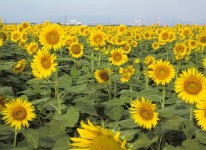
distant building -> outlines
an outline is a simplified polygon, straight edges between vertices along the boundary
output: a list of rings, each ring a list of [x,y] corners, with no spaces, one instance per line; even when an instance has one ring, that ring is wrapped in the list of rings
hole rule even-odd
[[[82,25],[82,23],[76,20],[69,20],[69,22],[62,23],[60,24],[67,25]]]

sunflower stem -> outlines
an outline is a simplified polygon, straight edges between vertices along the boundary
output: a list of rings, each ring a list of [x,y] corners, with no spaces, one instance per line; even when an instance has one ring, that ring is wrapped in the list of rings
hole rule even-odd
[[[61,114],[61,100],[59,96],[58,82],[58,67],[55,73],[55,86],[54,84],[55,92],[55,96],[57,100],[58,104],[58,113]]]
[[[130,78],[130,92],[131,102],[132,100],[132,94],[133,90],[132,81]]]
[[[190,121],[193,122],[193,108],[194,107],[190,106]]]
[[[116,82],[114,82],[114,98],[116,98],[116,93],[117,87]]]
[[[94,51],[92,49],[92,59],[91,64],[92,62],[91,66],[92,64],[91,69],[91,70],[93,74],[94,64],[94,58],[93,60],[94,55]]]
[[[148,70],[146,69],[145,82],[145,87],[147,91],[148,89],[148,81],[149,83],[148,74]]]
[[[101,53],[99,49],[98,61],[98,65],[101,65]]]
[[[161,106],[162,104],[162,109],[164,109],[165,105],[165,85],[163,86],[162,95],[162,101]]]
[[[196,64],[196,68],[198,64],[198,52],[197,49],[195,54]]]
[[[17,137],[18,133],[18,130],[15,129],[14,134],[14,144],[13,142],[14,146],[15,148],[16,146]]]

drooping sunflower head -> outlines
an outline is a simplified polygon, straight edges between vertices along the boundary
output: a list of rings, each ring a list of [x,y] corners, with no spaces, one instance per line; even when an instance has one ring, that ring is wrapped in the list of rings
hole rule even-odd
[[[42,49],[44,50],[40,50],[36,53],[38,54],[34,56],[34,59],[32,63],[31,64],[32,72],[35,77],[39,78],[43,78],[50,77],[52,73],[56,71],[56,69],[57,63],[55,63],[56,57],[54,54],[50,54],[48,50],[46,49]]]
[[[105,34],[101,31],[98,31],[91,33],[90,38],[90,42],[92,46],[96,46],[96,47],[100,46],[104,46],[105,45],[105,41],[106,39]]]
[[[71,138],[71,141],[73,141],[72,145],[71,143],[70,145],[75,147],[76,148],[70,150],[74,150],[115,150],[131,150],[126,147],[126,139],[122,140],[120,138],[120,132],[113,133],[111,130],[105,129],[99,126],[96,126],[93,124],[88,120],[88,124],[83,123],[83,120],[81,123],[81,128],[78,128],[77,130],[80,136],[79,138]]]
[[[153,70],[148,71],[148,75],[157,85],[160,84],[165,85],[167,83],[172,82],[170,81],[174,78],[175,74],[175,70],[173,65],[171,65],[169,61],[162,61],[161,59],[159,60],[154,64],[149,67]]]
[[[98,83],[102,84],[103,83],[109,83],[110,81],[110,76],[112,72],[110,69],[106,68],[104,69],[99,69],[95,71],[95,77],[98,82]]]
[[[6,108],[6,104],[5,106],[7,99],[7,98],[3,96],[0,95],[0,111],[1,111]]]
[[[197,123],[201,128],[202,130],[206,131],[206,123],[205,125],[206,119],[206,101],[198,101],[196,104],[196,110],[194,110],[194,117],[197,121]]]
[[[153,65],[155,62],[156,61],[154,56],[150,55],[148,55],[148,56],[144,58],[144,63],[148,66]]]
[[[3,44],[3,40],[4,39],[0,38],[0,48]]]
[[[13,72],[17,74],[22,73],[24,71],[26,64],[26,60],[24,59],[20,59],[13,68]]]
[[[109,58],[109,62],[110,60],[112,64],[115,65],[120,66],[127,62],[128,60],[128,58],[124,51],[125,50],[123,50],[119,48],[120,49],[115,49],[111,51],[111,56]]]
[[[178,78],[176,79],[175,84],[175,91],[178,95],[179,99],[180,98],[187,103],[193,104],[200,100],[206,100],[206,77],[200,72],[195,68],[189,68],[188,70],[182,71],[182,72]]]
[[[56,24],[50,24],[48,25],[43,28],[42,29],[39,36],[39,40],[41,44],[44,48],[49,50],[53,48],[55,51],[61,48],[64,44],[64,30],[61,28],[62,27]]]
[[[3,119],[7,125],[9,124],[10,126],[15,128],[15,130],[20,130],[22,126],[25,127],[29,127],[29,125],[28,121],[32,121],[36,116],[34,112],[35,110],[34,106],[32,106],[32,103],[28,102],[28,101],[21,98],[18,98],[6,103],[6,108],[2,111],[3,117]]]
[[[157,125],[158,123],[159,117],[158,119],[158,114],[159,113],[155,112],[156,108],[156,104],[152,104],[149,100],[145,100],[144,96],[143,98],[142,96],[141,100],[137,99],[133,101],[132,100],[130,111],[131,116],[137,124],[141,127],[145,129],[149,129],[149,130]]]
[[[69,47],[69,51],[70,55],[74,58],[79,58],[83,56],[83,45],[79,43],[72,43]]]
[[[30,55],[36,53],[38,50],[38,43],[34,42],[32,42],[28,44],[26,48],[26,49],[29,55],[30,53]]]

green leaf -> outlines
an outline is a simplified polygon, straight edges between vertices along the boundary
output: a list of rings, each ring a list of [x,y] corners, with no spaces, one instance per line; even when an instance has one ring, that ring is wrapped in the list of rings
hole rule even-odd
[[[77,103],[76,104],[75,108],[79,111],[83,112],[81,113],[86,113],[91,115],[98,116],[98,115],[95,108],[93,107],[95,106],[90,106],[86,103],[81,102],[80,104],[79,102]]]
[[[113,100],[109,100],[105,102],[102,102],[103,105],[112,106],[118,106],[123,105],[127,102],[129,101],[126,99],[115,99]]]
[[[77,78],[80,74],[80,70],[72,69],[70,72],[71,77],[73,78]]]
[[[170,118],[164,123],[163,128],[165,131],[166,129],[173,130],[180,130],[180,128],[184,123],[184,121],[185,119],[179,116],[175,116],[171,118]]]
[[[200,130],[196,132],[196,139],[203,144],[206,144],[206,132],[204,131],[200,131]]]
[[[23,133],[26,138],[28,142],[32,144],[33,148],[37,148],[39,143],[39,141],[38,132],[36,130],[32,129],[27,129],[29,130],[24,130],[24,132]]]
[[[124,109],[122,106],[118,106],[114,107],[112,109],[110,108],[105,109],[105,113],[110,119],[114,120],[118,120],[122,117]]]
[[[62,76],[58,79],[58,87],[61,88],[66,88],[70,86],[71,86],[72,82],[72,77],[66,74]]]
[[[71,93],[79,93],[83,91],[85,88],[86,90],[87,82],[86,84],[82,84],[74,86],[69,87],[65,89],[67,91]]]
[[[69,140],[68,136],[62,135],[64,136],[57,137],[57,139],[52,149],[53,150],[68,150],[69,146],[68,147]]]
[[[136,149],[143,148],[147,148],[150,144],[150,139],[148,138],[146,134],[142,133],[140,134],[139,134],[138,138],[133,144],[133,149],[138,150]]]
[[[0,90],[0,94],[5,96],[8,95],[10,96],[14,94],[13,93],[12,87],[9,87],[0,85],[1,86]]]
[[[187,140],[186,140],[182,142],[182,146],[184,149],[185,150],[201,150],[205,149],[205,145],[202,144],[195,139],[189,139]]]
[[[79,113],[74,107],[70,107],[67,109],[67,113],[63,115],[62,116],[61,121],[62,125],[69,127],[74,127],[77,122],[78,122],[79,117]]]
[[[41,103],[46,102],[51,98],[49,97],[45,97],[47,98],[43,98],[31,101],[34,105]]]
[[[120,125],[122,128],[133,128],[139,126],[136,124],[135,123],[133,119],[124,119],[124,120],[113,122],[112,121],[112,126]]]

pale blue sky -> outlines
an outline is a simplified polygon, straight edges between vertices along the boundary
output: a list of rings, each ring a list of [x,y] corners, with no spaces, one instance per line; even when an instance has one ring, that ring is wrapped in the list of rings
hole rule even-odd
[[[183,19],[185,23],[195,23],[199,24],[206,23],[206,0],[0,0],[0,16],[2,17],[4,22],[20,22],[24,21],[35,22],[43,22],[47,20],[54,22],[64,22],[66,16],[66,20],[75,19],[85,24],[121,24],[135,24],[135,20],[137,20],[140,13],[141,17],[141,24],[149,24],[160,21],[162,23],[174,24],[179,22]]]

